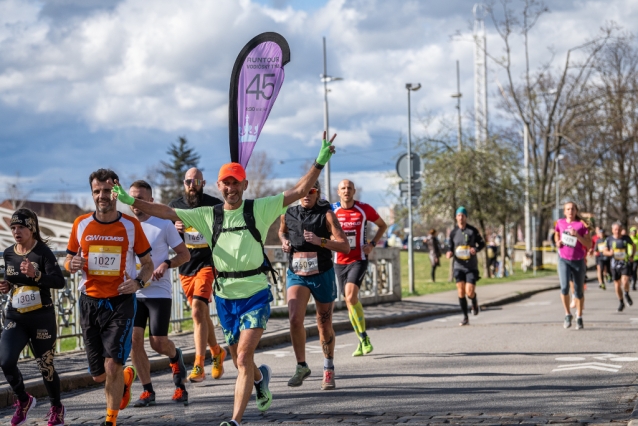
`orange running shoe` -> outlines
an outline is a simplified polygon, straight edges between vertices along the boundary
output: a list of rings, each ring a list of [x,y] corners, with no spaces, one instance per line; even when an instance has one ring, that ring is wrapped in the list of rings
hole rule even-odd
[[[202,382],[205,378],[205,372],[202,366],[195,364],[189,377],[189,381],[192,382]]]
[[[219,379],[223,376],[224,372],[224,368],[223,363],[225,359],[226,355],[226,351],[222,348],[219,354],[212,356],[212,365],[211,374],[214,379]]]
[[[131,397],[131,388],[132,384],[136,377],[136,369],[132,366],[126,366],[123,371],[124,379],[124,390],[122,399],[120,405],[120,410],[125,409],[128,405],[130,401]]]
[[[188,406],[188,393],[185,389],[178,388],[175,389],[174,394],[172,398],[173,401],[177,403],[181,402],[185,405],[183,406]]]

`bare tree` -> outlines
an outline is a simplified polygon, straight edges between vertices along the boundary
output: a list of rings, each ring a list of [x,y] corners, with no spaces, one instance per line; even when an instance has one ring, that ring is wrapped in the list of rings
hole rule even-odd
[[[6,192],[8,196],[14,210],[16,210],[23,207],[28,200],[28,197],[34,192],[31,190],[26,190],[22,181],[19,173],[16,173],[15,180],[6,183]]]

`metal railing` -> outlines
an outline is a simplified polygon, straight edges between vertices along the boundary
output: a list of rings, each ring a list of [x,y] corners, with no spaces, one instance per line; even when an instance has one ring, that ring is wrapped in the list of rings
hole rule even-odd
[[[62,289],[52,289],[52,298],[57,315],[58,335],[55,351],[60,352],[62,339],[75,338],[75,348],[83,350],[84,346],[79,319],[79,305],[80,293],[78,289],[80,274],[70,274],[63,269],[67,285]],[[393,257],[376,256],[376,260],[371,260],[360,291],[360,297],[364,299],[370,297],[393,294],[394,280],[393,268],[398,267]],[[270,275],[268,275],[273,295],[272,307],[287,305],[286,294],[286,273],[288,266],[287,256],[279,247],[267,246],[266,251],[278,275],[278,283],[273,283]],[[184,294],[179,279],[178,270],[174,268],[171,271],[172,293],[172,303],[171,325],[173,333],[183,332],[183,322],[191,320],[190,307]],[[2,322],[4,325],[4,312],[9,296],[0,294],[0,305],[2,309]],[[213,322],[217,325],[218,321],[215,303],[210,303],[209,308]],[[66,254],[62,251],[53,251],[62,267]],[[0,278],[4,279],[4,262],[0,251]],[[22,357],[29,356],[26,348]],[[338,301],[343,299],[340,293]]]

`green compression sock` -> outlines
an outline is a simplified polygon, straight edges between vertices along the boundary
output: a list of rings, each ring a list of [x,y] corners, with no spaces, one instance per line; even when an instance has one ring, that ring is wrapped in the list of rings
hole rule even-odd
[[[349,306],[349,317],[355,331],[359,336],[362,340],[366,335],[366,330],[364,313],[362,305],[360,301],[358,301],[357,304]]]

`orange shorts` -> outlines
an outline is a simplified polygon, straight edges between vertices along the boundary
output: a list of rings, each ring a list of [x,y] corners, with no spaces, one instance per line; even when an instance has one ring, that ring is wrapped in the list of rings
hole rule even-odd
[[[189,304],[192,304],[192,299],[195,298],[209,304],[212,294],[212,285],[214,280],[213,267],[205,267],[198,271],[195,275],[191,276],[180,275],[180,279],[184,293],[188,300]]]

